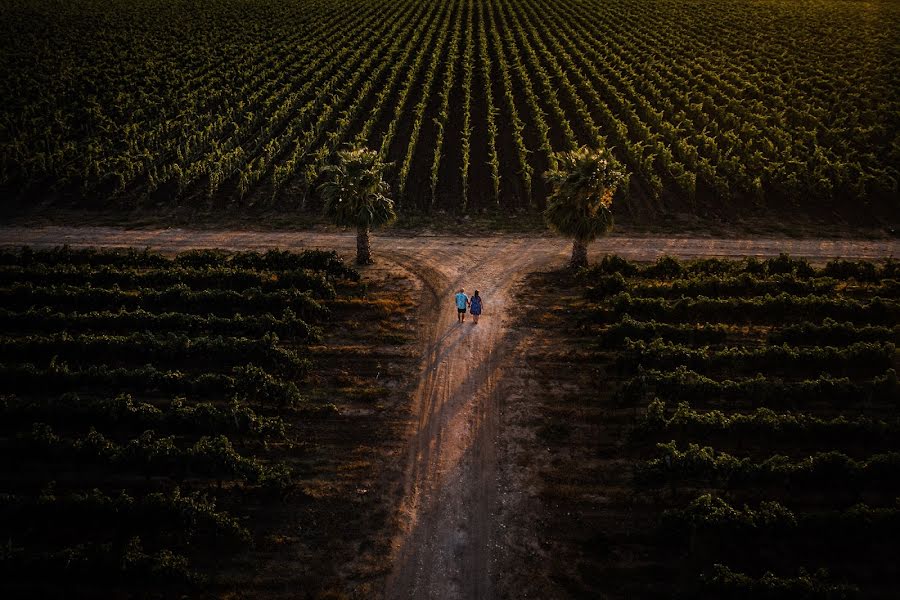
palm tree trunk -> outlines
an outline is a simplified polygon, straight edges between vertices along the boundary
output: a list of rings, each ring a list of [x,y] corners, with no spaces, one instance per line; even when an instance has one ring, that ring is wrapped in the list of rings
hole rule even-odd
[[[588,263],[587,252],[587,245],[584,243],[577,240],[573,241],[572,255],[570,263],[571,268],[576,269],[584,267],[587,267]]]
[[[357,256],[356,263],[359,265],[365,265],[372,264],[369,236],[369,229],[366,227],[359,227],[357,231]]]

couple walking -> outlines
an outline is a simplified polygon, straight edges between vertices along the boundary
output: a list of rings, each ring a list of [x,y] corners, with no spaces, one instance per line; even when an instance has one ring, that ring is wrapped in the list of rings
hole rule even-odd
[[[482,312],[482,300],[477,289],[471,298],[467,296],[461,287],[455,297],[457,310],[458,322],[464,323],[467,307],[472,314],[474,324],[478,324],[478,319]]]

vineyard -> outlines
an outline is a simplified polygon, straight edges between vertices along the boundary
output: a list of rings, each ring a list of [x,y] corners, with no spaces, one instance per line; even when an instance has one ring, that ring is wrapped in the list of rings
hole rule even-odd
[[[406,335],[390,322],[384,305],[332,251],[244,253],[193,251],[170,257],[137,250],[34,250],[0,251],[0,440],[6,459],[0,472],[0,523],[5,536],[0,562],[5,597],[108,597],[119,594],[175,596],[202,584],[205,594],[252,596],[280,581],[287,589],[327,590],[329,585],[340,587],[335,571],[358,559],[357,543],[378,544],[379,529],[386,527],[379,495],[361,496],[377,480],[381,461],[374,445],[388,453],[396,442],[395,417],[377,407],[392,394],[385,386],[407,371],[400,348]],[[349,542],[340,534],[350,525],[357,533]],[[259,597],[276,597],[270,588]]]
[[[632,176],[617,198],[617,215],[635,222],[677,213],[722,218],[767,212],[875,218],[895,225],[900,174],[900,51],[895,38],[900,25],[900,6],[896,2],[681,0],[443,0],[436,2],[369,0],[269,0],[196,2],[149,0],[10,0],[0,7],[0,182],[7,209],[50,204],[86,207],[315,208],[318,172],[346,142],[363,142],[392,164],[389,183],[401,213],[532,210],[542,207],[548,191],[541,177],[554,160],[553,152],[584,145],[609,147]]]
[[[900,518],[900,382],[897,377],[900,310],[897,263],[833,262],[818,266],[782,255],[777,259],[730,261],[711,259],[683,263],[666,257],[652,264],[631,263],[610,255],[574,278],[558,273],[532,275],[525,290],[548,290],[530,302],[539,314],[552,307],[540,325],[548,343],[535,345],[530,356],[545,379],[533,393],[537,415],[528,425],[541,446],[534,472],[545,517],[538,535],[550,558],[548,579],[571,595],[618,598],[893,598],[900,576],[895,559]]]

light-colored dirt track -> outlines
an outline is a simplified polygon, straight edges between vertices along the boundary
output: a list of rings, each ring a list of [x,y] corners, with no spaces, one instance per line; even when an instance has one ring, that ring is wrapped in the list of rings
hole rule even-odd
[[[419,313],[422,360],[412,405],[416,425],[409,442],[403,498],[399,510],[401,526],[394,543],[394,567],[385,585],[387,599],[478,599],[495,597],[502,574],[499,546],[505,544],[504,522],[498,514],[498,468],[495,445],[500,411],[506,396],[528,392],[512,389],[509,381],[500,386],[506,367],[513,366],[526,331],[513,327],[512,289],[525,273],[565,262],[570,248],[567,242],[554,238],[501,236],[462,238],[435,236],[378,236],[372,240],[376,255],[401,264],[419,276],[425,285]],[[239,250],[277,248],[333,248],[351,258],[356,235],[331,233],[155,230],[50,227],[29,229],[0,229],[0,245],[147,246],[164,251],[211,247]],[[900,245],[894,241],[624,237],[610,237],[593,244],[592,254],[613,252],[630,259],[651,260],[665,254],[687,258],[706,256],[773,256],[783,252],[820,261],[835,257],[879,259],[897,255]],[[458,287],[481,290],[486,310],[479,325],[457,325],[452,296]]]
[[[283,231],[189,230],[176,228],[127,230],[113,227],[0,227],[0,245],[20,245],[29,244],[47,246],[67,244],[74,246],[148,246],[167,251],[215,247],[238,250],[323,247],[346,251],[351,249],[356,239],[351,233],[319,233]],[[899,256],[900,240],[886,240],[756,238],[748,239],[675,236],[614,236],[596,241],[591,247],[594,254],[614,253],[633,260],[652,260],[665,254],[685,258],[709,256],[728,257],[757,256],[774,256],[781,252],[821,260],[838,257],[879,259]],[[568,245],[561,240],[547,237],[509,236],[470,237],[385,235],[375,237],[376,249],[404,250],[416,256],[427,250],[452,246],[499,248],[516,240],[531,239],[539,252],[559,253]]]

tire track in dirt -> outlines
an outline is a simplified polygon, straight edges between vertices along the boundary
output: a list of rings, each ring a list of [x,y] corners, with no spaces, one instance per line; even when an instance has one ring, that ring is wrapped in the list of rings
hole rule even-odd
[[[511,326],[513,289],[527,272],[563,264],[569,252],[569,243],[555,238],[511,236],[465,237],[383,235],[372,240],[375,253],[410,270],[424,283],[419,309],[421,364],[412,400],[413,426],[409,439],[402,499],[398,508],[399,526],[393,545],[393,570],[386,580],[385,597],[393,599],[480,599],[494,597],[502,572],[503,515],[498,513],[498,470],[515,466],[497,464],[496,444],[500,410],[505,398],[527,393],[522,384],[504,376],[505,370],[517,367],[517,346],[526,342],[527,331]],[[237,250],[332,248],[349,257],[355,247],[355,235],[334,233],[161,230],[49,227],[45,228],[0,228],[0,245],[145,246],[168,252],[214,247]],[[665,254],[686,258],[709,256],[774,256],[783,251],[820,262],[832,258],[883,258],[898,255],[898,243],[892,240],[739,239],[640,237],[619,236],[601,239],[592,246],[592,255],[613,252],[629,259],[651,260]],[[457,325],[452,297],[458,287],[480,290],[486,306],[480,323]]]

